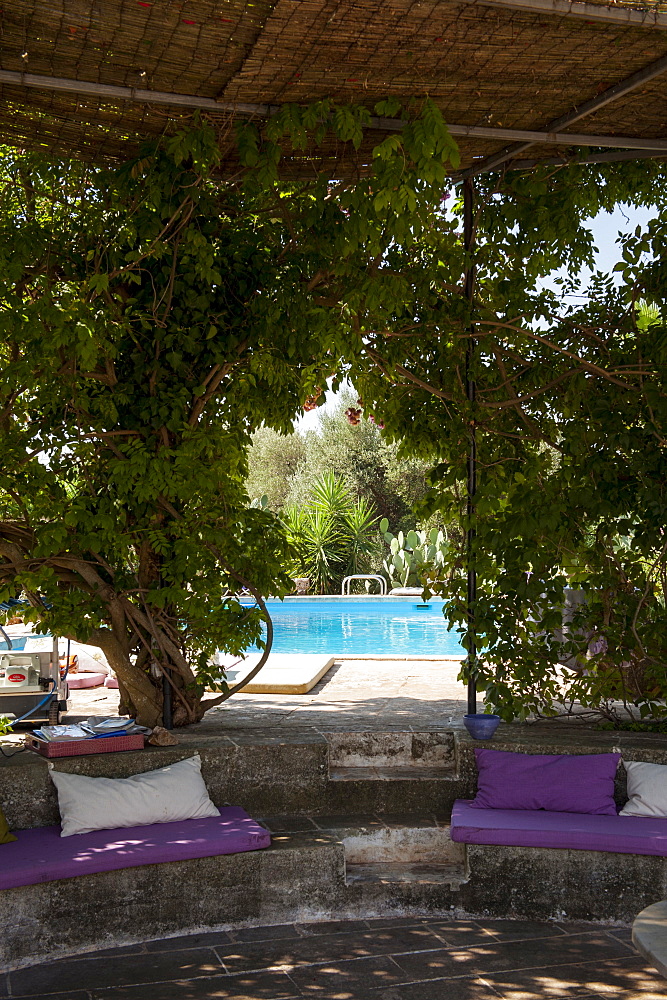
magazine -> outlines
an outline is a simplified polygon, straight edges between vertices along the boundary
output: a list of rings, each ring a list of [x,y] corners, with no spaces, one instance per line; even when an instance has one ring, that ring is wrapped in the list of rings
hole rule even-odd
[[[44,726],[33,731],[33,736],[44,742],[64,742],[76,740],[107,738],[137,734],[149,734],[152,730],[137,725],[135,721],[128,717],[90,717],[87,721],[77,724],[50,726]]]

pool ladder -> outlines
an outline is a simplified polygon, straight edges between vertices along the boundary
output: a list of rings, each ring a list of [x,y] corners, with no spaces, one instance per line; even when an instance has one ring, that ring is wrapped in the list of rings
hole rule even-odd
[[[387,596],[387,584],[385,579],[382,575],[366,574],[353,574],[345,577],[342,582],[341,595],[346,596],[350,596],[350,585],[353,580],[360,580],[377,581],[380,585],[380,596]]]

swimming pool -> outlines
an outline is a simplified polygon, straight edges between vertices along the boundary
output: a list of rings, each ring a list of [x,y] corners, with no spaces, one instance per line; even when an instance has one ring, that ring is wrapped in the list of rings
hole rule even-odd
[[[281,653],[320,653],[345,655],[448,656],[465,656],[456,632],[448,632],[446,621],[442,613],[443,601],[432,601],[425,608],[418,598],[304,598],[298,597],[266,601],[274,626],[273,651]]]

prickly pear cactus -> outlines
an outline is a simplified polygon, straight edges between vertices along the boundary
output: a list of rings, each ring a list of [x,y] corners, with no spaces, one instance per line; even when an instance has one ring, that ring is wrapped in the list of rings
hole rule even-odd
[[[383,563],[383,567],[393,587],[424,586],[429,579],[436,577],[445,566],[449,543],[443,531],[434,528],[430,532],[410,530],[406,535],[401,531],[396,535],[388,531],[388,521],[384,517],[379,524],[380,530],[389,547],[389,552]]]

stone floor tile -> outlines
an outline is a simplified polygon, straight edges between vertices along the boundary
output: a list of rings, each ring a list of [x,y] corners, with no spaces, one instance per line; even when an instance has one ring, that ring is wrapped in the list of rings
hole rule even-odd
[[[105,957],[111,960],[117,957],[128,955],[145,954],[147,949],[147,942],[136,942],[138,943],[129,944],[112,948],[93,951],[76,956],[76,959],[97,959],[101,957]]]
[[[333,1000],[667,1000],[667,982],[633,951],[626,927],[484,919],[466,920],[391,917],[366,920],[310,922],[195,934],[102,951],[20,970],[0,978],[0,996],[40,1000],[303,1000],[304,996]]]
[[[607,925],[603,925],[598,922],[588,921],[554,921],[554,925],[562,929],[567,934],[574,934],[598,931],[605,931],[612,928]]]
[[[289,977],[296,985],[304,997],[321,997],[327,1000],[356,1000],[367,995],[364,991],[388,987],[403,982],[408,978],[390,957],[370,957],[355,960],[337,961],[314,966],[310,964],[290,971]]]
[[[415,926],[420,924],[432,923],[425,918],[418,918],[407,916],[400,916],[398,917],[389,917],[369,918],[365,921],[371,929],[377,927],[396,927]]]
[[[447,947],[463,947],[467,945],[472,946],[478,944],[482,945],[490,943],[490,935],[487,929],[476,921],[454,920],[449,921],[433,920],[428,920],[427,925],[433,932]]]
[[[487,921],[483,920],[476,921],[488,934],[501,941],[517,941],[555,936],[562,937],[565,932],[559,925],[553,922],[503,919],[495,919]],[[594,927],[589,929],[594,932]]]
[[[473,950],[462,948],[440,948],[427,951],[397,953],[392,956],[405,973],[407,982],[435,979],[454,979],[462,977],[476,977],[480,970],[479,963],[476,959]]]
[[[189,981],[175,981],[164,983],[99,990],[92,992],[92,1000],[297,1000],[301,1000],[301,996],[295,985],[286,975],[279,973],[274,974],[260,973],[256,975],[214,977]]]
[[[53,992],[47,993],[40,991],[30,997],[29,1000],[91,1000],[91,995],[88,991],[74,990],[75,991],[67,990],[54,993]]]
[[[130,955],[114,958],[102,956],[82,959],[78,958],[58,961],[15,971],[9,974],[11,997],[43,996],[49,993],[75,991],[83,986],[89,990],[134,984],[165,982],[172,980],[208,976],[221,972],[221,964],[212,948],[187,951]]]
[[[338,815],[318,816],[313,817],[313,821],[319,829],[323,830],[356,829],[360,828],[375,829],[381,829],[387,826],[385,818],[371,813],[364,814],[351,814],[343,816]],[[351,768],[349,770],[354,772],[357,769]]]
[[[600,963],[617,958],[630,958],[626,945],[601,933],[567,936],[559,934],[547,937],[510,941],[491,942],[487,945],[476,945],[466,950],[465,955],[471,967],[470,971],[482,975],[511,970],[573,965],[594,961]]]
[[[419,952],[441,948],[439,940],[427,924],[412,924],[407,927],[373,927],[370,931],[363,935],[363,940],[375,954],[391,954],[410,951]],[[358,940],[362,940],[362,935],[358,935]]]
[[[317,935],[318,936],[332,934],[368,934],[368,925],[366,920],[329,920],[324,921],[301,923],[296,925],[299,932],[305,937]]]
[[[237,973],[247,970],[268,969],[288,969],[306,965],[363,959],[413,949],[420,951],[440,948],[440,942],[427,928],[419,926],[400,928],[359,928],[356,933],[344,933],[315,934],[296,940],[253,942],[239,942],[227,948],[217,948],[216,952],[227,971]]]
[[[284,940],[298,940],[302,936],[296,925],[292,924],[282,924],[257,927],[240,928],[231,930],[228,935],[232,944],[236,942],[254,942]]]
[[[204,948],[212,948],[218,946],[229,947],[235,939],[232,933],[225,931],[212,931],[180,936],[175,938],[164,938],[146,942],[144,948],[146,952],[177,952],[194,950]]]
[[[303,816],[268,816],[259,818],[256,821],[272,832],[295,831],[310,831],[318,829],[317,822],[309,817]]]
[[[609,927],[605,932],[610,936],[617,940],[621,941],[629,946],[629,947],[634,954],[638,954],[632,942],[632,928],[628,927]]]
[[[499,995],[482,980],[466,978],[451,981],[443,980],[432,980],[428,982],[413,983],[374,990],[374,1000],[499,1000]],[[353,1000],[361,1000],[355,995]]]
[[[591,961],[577,965],[565,965],[486,975],[482,978],[509,1000],[561,1000],[561,998],[599,996],[616,1000],[644,1000],[652,992],[662,992],[661,1000],[667,998],[667,981],[661,978],[658,973],[647,966],[644,960],[629,957],[622,960],[600,961]]]

